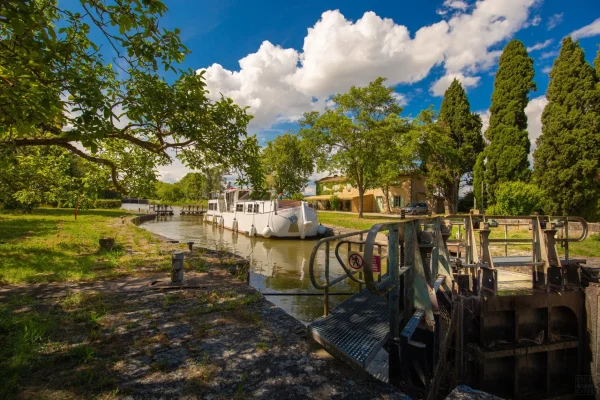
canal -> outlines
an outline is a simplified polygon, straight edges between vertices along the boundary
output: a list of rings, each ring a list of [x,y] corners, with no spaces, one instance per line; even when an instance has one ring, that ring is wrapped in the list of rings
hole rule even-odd
[[[144,223],[140,226],[149,231],[180,242],[194,241],[196,247],[227,251],[248,259],[251,265],[250,284],[262,293],[323,293],[312,286],[309,274],[309,263],[311,252],[317,240],[308,239],[304,240],[252,238],[242,234],[236,234],[231,231],[218,228],[211,224],[204,223],[201,217],[193,216],[180,216],[180,208],[174,207],[175,215]],[[323,315],[323,296],[267,296],[270,301],[304,323],[308,323]],[[333,292],[356,292],[359,286],[347,278],[332,288]],[[345,273],[337,261],[332,250],[330,256],[330,277],[334,278]],[[320,282],[324,282],[324,266],[325,252],[321,249],[317,255],[318,262],[315,273]],[[330,296],[330,307],[332,308],[348,296]],[[124,208],[136,210],[140,207],[145,210],[147,205],[123,204]],[[341,249],[342,260],[346,258],[345,249]]]

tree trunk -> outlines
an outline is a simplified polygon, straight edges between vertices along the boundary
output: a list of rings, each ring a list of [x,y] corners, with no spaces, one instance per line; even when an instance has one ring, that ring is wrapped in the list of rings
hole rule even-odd
[[[391,214],[391,210],[389,196],[389,185],[385,185],[382,187],[382,191],[385,197],[385,201],[386,213]]]
[[[364,189],[362,184],[360,184],[358,185],[359,197],[359,207],[358,218],[363,218],[363,203]]]
[[[457,211],[459,197],[460,185],[460,177],[459,177],[455,179],[452,196],[452,207],[451,209],[453,214],[456,214],[458,210]]]

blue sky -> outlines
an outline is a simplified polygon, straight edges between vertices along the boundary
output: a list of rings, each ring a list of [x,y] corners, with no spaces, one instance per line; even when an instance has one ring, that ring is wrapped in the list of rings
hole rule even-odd
[[[600,42],[600,3],[596,0],[481,0],[424,0],[419,2],[397,1],[283,1],[199,0],[165,0],[169,10],[162,22],[167,28],[180,28],[183,42],[192,51],[182,66],[196,70],[206,69],[207,83],[213,97],[223,93],[244,106],[249,106],[255,117],[249,128],[263,143],[288,130],[295,128],[297,119],[305,111],[323,109],[332,94],[346,91],[352,84],[363,85],[382,75],[395,89],[408,117],[431,105],[438,108],[444,91],[454,77],[460,79],[467,90],[473,111],[480,113],[486,123],[497,62],[503,46],[515,36],[527,46],[534,61],[538,91],[531,93],[528,109],[530,138],[534,141],[540,132],[539,118],[546,103],[544,95],[548,84],[548,72],[565,36],[574,33],[585,50],[587,59],[592,63]],[[163,180],[173,181],[185,174],[186,168],[176,163],[160,170]]]

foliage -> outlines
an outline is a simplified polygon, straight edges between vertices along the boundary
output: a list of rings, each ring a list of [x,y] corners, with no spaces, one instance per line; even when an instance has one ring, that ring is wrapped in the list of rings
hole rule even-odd
[[[301,201],[303,201],[305,198],[304,194],[297,192],[299,193],[294,193],[291,197],[292,200]]]
[[[535,185],[518,181],[513,182],[504,182],[498,185],[496,196],[496,203],[486,210],[486,214],[501,215],[531,215],[539,210],[542,204],[544,197],[543,191]]]
[[[428,184],[446,199],[447,212],[453,213],[457,211],[458,198],[462,180],[466,184],[471,184],[474,166],[477,158],[484,148],[484,142],[481,133],[482,124],[480,116],[471,112],[470,105],[465,91],[459,81],[455,79],[446,91],[441,105],[438,122],[446,128],[452,142],[448,143],[456,154],[452,163],[447,163],[447,157],[435,157],[428,169],[433,172],[427,178]],[[448,150],[442,149],[442,153]]]
[[[185,199],[184,193],[179,182],[174,184],[160,181],[155,182],[156,197],[161,201],[170,203],[182,201]]]
[[[121,200],[101,199],[99,199],[94,202],[94,207],[97,209],[117,209],[121,208],[122,204]]]
[[[550,82],[546,95],[548,103],[542,115],[542,134],[537,140],[537,147],[534,153],[535,168],[534,175],[536,182],[548,191],[548,201],[544,211],[556,215],[579,215],[587,219],[594,220],[600,218],[600,184],[598,179],[600,175],[600,94],[598,83],[599,79],[591,65],[586,61],[583,49],[569,37],[563,40],[560,54],[555,61],[550,74]]]
[[[209,97],[203,73],[179,70],[177,66],[189,52],[181,42],[178,29],[172,31],[159,27],[159,21],[168,9],[160,0],[111,1],[107,0],[80,0],[81,13],[62,8],[56,0],[9,0],[0,7],[0,35],[2,39],[0,77],[0,148],[11,153],[22,148],[56,146],[97,165],[108,173],[115,188],[122,192],[146,193],[152,188],[157,166],[169,164],[174,156],[195,170],[219,164],[232,171],[238,171],[242,181],[260,185],[261,179],[258,158],[259,146],[255,137],[246,135],[246,126],[252,117],[226,97],[214,101]],[[178,74],[173,83],[169,83],[161,75],[161,69]],[[105,47],[91,40],[99,36]]]
[[[108,177],[104,170],[95,165],[77,157],[65,150],[54,146],[33,148],[20,148],[13,151],[0,151],[0,203],[6,208],[19,208],[29,213],[34,206],[42,203],[73,207],[86,208],[93,206],[93,200],[102,195],[109,182]]]
[[[479,209],[483,209],[484,205],[482,202],[485,201],[482,196],[486,191],[482,192],[482,183],[484,182],[485,172],[485,151],[479,154],[476,161],[473,172],[473,188],[474,196],[476,200],[476,207]]]
[[[301,192],[305,188],[310,176],[313,172],[314,168],[313,158],[308,148],[302,139],[295,135],[290,133],[286,133],[269,142],[262,152],[263,163],[265,172],[271,179],[272,186],[276,194],[282,194],[286,196]]]
[[[471,189],[470,191],[468,191],[460,198],[459,199],[457,207],[457,212],[462,213],[468,213],[473,208],[474,200],[474,193]]]
[[[341,208],[341,202],[338,196],[334,195],[333,195],[329,197],[329,202],[331,210],[339,211]]]
[[[317,168],[321,171],[325,170],[341,172],[353,186],[357,187],[359,192],[359,218],[363,215],[363,198],[365,190],[377,184],[378,147],[389,145],[388,141],[403,129],[405,122],[398,116],[402,109],[393,95],[393,88],[384,87],[385,78],[379,78],[364,87],[352,86],[347,93],[333,96],[334,107],[327,108],[322,114],[315,112],[305,113],[300,122],[300,134],[306,140],[311,152],[317,156]]]
[[[504,49],[499,61],[499,65],[494,84],[494,90],[492,97],[490,124],[485,134],[490,143],[486,149],[485,180],[488,203],[493,204],[496,200],[495,192],[500,183],[510,181],[527,181],[530,174],[528,156],[530,149],[530,144],[527,131],[527,118],[524,110],[528,103],[528,93],[532,90],[536,90],[536,86],[533,80],[534,75],[533,60],[529,57],[524,45],[519,40],[513,39]]]

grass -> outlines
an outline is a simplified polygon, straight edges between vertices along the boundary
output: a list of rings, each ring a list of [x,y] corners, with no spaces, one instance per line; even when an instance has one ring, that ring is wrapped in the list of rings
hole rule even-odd
[[[319,211],[318,214],[319,222],[325,225],[333,225],[339,227],[361,230],[366,230],[371,228],[375,224],[387,222],[397,222],[398,218],[382,216],[371,216],[360,219],[357,214],[351,213],[340,213]]]
[[[76,221],[73,216],[73,210],[63,209],[36,209],[30,214],[0,212],[0,283],[29,283],[84,280],[114,277],[132,273],[141,266],[163,270],[169,267],[170,260],[159,253],[158,240],[150,233],[129,223],[122,223],[120,217],[128,213],[122,210],[90,210],[80,211]],[[114,237],[116,246],[111,250],[100,251],[98,241],[101,237]],[[131,251],[135,247],[137,251]]]
[[[370,216],[366,218],[359,219],[356,213],[341,213],[318,211],[319,223],[327,225],[359,230],[366,230],[371,228],[375,224],[386,222],[397,222],[398,218],[383,216]],[[582,242],[573,242],[569,244],[569,253],[570,257],[600,257],[600,234],[587,236],[589,237]],[[509,230],[509,238],[516,238],[523,239],[532,237],[530,231],[526,230]],[[531,250],[531,245],[518,244],[520,245],[509,245],[508,249],[510,253],[521,252],[526,252]],[[492,232],[489,238],[504,238],[504,227],[498,228],[491,228]],[[504,245],[494,245],[492,251],[494,255],[504,255]],[[454,227],[452,238],[455,238],[458,228]],[[563,251],[559,244],[558,248],[559,254],[563,255]]]

